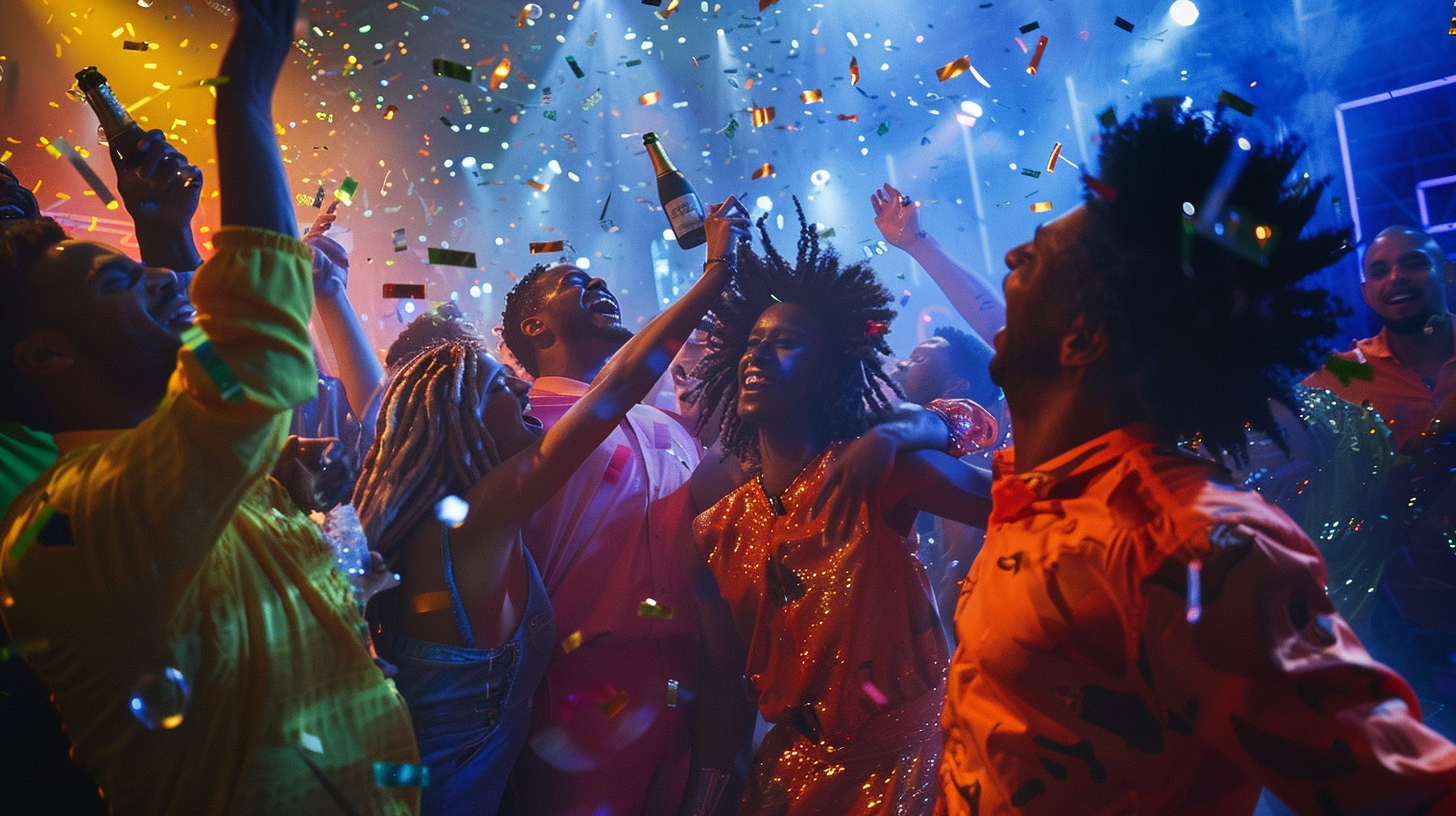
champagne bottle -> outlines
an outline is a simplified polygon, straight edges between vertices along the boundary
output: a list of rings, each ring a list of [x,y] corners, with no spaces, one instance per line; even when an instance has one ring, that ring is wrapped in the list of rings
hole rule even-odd
[[[75,74],[79,89],[97,117],[110,147],[124,158],[130,158],[136,150],[136,145],[146,134],[133,120],[116,98],[106,78],[92,65]]]
[[[677,170],[668,158],[655,132],[644,133],[643,141],[655,169],[660,200],[681,249],[692,249],[706,242],[704,223],[706,212],[694,189],[681,172]]]

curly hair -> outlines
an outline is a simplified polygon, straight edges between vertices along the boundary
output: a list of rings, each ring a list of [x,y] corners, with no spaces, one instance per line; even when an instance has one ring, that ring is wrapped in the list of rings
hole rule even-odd
[[[45,217],[34,220],[16,220],[0,222],[0,284],[7,296],[0,300],[0,418],[35,427],[45,424],[31,399],[35,389],[26,385],[14,362],[14,347],[34,328],[37,309],[35,290],[27,278],[27,270],[52,247],[69,238],[63,227],[52,218]]]
[[[499,449],[480,418],[486,396],[476,383],[489,374],[489,358],[482,362],[483,341],[465,336],[436,345],[409,360],[389,384],[383,398],[375,438],[366,456],[352,498],[371,544],[392,564],[415,529],[425,520],[437,502],[448,495],[463,495],[501,461]]]
[[[1313,272],[1336,262],[1350,250],[1348,228],[1302,236],[1328,181],[1290,185],[1286,181],[1305,148],[1295,136],[1269,146],[1249,143],[1224,119],[1222,105],[1208,113],[1151,105],[1101,133],[1100,179],[1085,179],[1090,225],[1068,251],[1081,255],[1071,266],[1082,271],[1075,288],[1082,311],[1098,320],[1129,357],[1144,412],[1166,438],[1199,439],[1207,448],[1242,462],[1246,425],[1287,445],[1268,403],[1274,399],[1296,411],[1293,381],[1319,365],[1347,309],[1326,291],[1302,283]],[[1222,198],[1218,212],[1194,213]]]
[[[737,368],[747,348],[749,335],[761,314],[775,302],[799,304],[811,308],[819,319],[835,371],[830,385],[816,396],[815,416],[823,417],[821,443],[854,438],[888,416],[896,407],[885,390],[904,398],[902,390],[883,372],[883,356],[891,353],[884,334],[897,313],[889,307],[894,297],[877,279],[868,263],[858,262],[845,266],[831,246],[821,247],[817,233],[806,220],[800,203],[794,198],[800,224],[797,258],[793,266],[774,249],[764,224],[767,214],[757,221],[764,252],[760,257],[746,242],[738,246],[736,275],[712,310],[706,353],[691,374],[698,381],[688,396],[700,405],[698,428],[701,432],[722,406],[720,438],[724,450],[751,464],[759,460],[757,424],[743,420],[737,412],[740,390]]]
[[[411,321],[400,333],[387,349],[384,363],[387,371],[393,372],[422,352],[438,345],[458,339],[467,338],[481,339],[484,335],[469,321],[454,301],[445,301]]]
[[[1000,398],[1000,390],[991,380],[988,365],[993,354],[991,349],[980,339],[963,330],[949,326],[935,328],[933,336],[946,340],[953,372],[968,382],[968,390],[966,396],[984,405],[993,403]]]
[[[537,286],[545,272],[557,265],[537,264],[512,287],[505,297],[502,319],[502,340],[511,353],[532,377],[538,376],[538,363],[535,350],[530,341],[521,330],[520,326],[523,321],[541,311],[546,293]]]

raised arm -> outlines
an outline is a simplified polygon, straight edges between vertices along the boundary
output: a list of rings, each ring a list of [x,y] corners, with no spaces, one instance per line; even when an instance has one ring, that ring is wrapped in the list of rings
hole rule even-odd
[[[673,358],[677,349],[715,301],[732,274],[733,245],[738,238],[749,236],[749,223],[732,197],[712,208],[706,221],[709,257],[702,276],[687,293],[652,320],[615,354],[593,381],[590,389],[536,444],[496,468],[471,491],[471,506],[486,500],[519,523],[530,517],[549,499],[633,407],[648,393]]]
[[[355,416],[363,422],[384,379],[383,367],[370,345],[368,338],[347,294],[349,262],[345,248],[325,235],[336,218],[337,199],[319,216],[303,239],[314,251],[313,273],[314,277],[315,312],[322,324],[336,359],[348,403]],[[373,427],[365,427],[366,438],[372,439]]]
[[[887,183],[872,194],[871,199],[877,225],[887,242],[905,251],[926,270],[956,310],[986,344],[990,345],[995,332],[1005,324],[1005,302],[998,288],[984,277],[968,269],[949,255],[933,236],[921,229],[918,218],[918,204]]]
[[[203,184],[203,173],[168,142],[161,130],[151,130],[137,145],[138,150],[124,161],[117,150],[109,151],[117,175],[118,193],[133,221],[142,261],[150,266],[185,272],[196,270],[203,262],[195,246],[192,229],[192,219],[197,209]]]
[[[238,4],[238,23],[219,72],[229,80],[217,87],[216,126],[222,226],[255,227],[297,238],[297,232],[289,187],[275,135],[271,112],[272,99],[278,76],[289,49],[299,0],[257,0]]]

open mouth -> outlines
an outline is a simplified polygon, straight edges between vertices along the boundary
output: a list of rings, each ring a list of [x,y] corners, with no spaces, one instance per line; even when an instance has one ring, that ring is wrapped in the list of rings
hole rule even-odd
[[[183,300],[183,302],[177,305],[167,314],[166,323],[178,331],[184,330],[194,324],[198,312],[189,301]]]
[[[616,301],[609,296],[603,296],[596,300],[588,306],[588,310],[594,313],[603,315],[619,319],[621,315],[620,308]]]
[[[773,382],[757,370],[751,370],[745,373],[742,381],[741,390],[745,392],[755,392],[769,387]]]

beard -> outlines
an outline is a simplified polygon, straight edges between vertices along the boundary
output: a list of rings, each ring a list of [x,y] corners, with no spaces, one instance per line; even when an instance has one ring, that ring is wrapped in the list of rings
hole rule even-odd
[[[1393,334],[1404,335],[1412,335],[1420,333],[1440,315],[1429,312],[1401,320],[1384,322],[1384,326]]]

